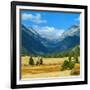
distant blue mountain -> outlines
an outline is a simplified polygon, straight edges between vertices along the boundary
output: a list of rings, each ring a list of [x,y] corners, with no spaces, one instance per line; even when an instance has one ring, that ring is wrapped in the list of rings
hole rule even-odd
[[[49,53],[53,54],[51,53],[61,52],[70,48],[75,47],[75,46],[80,44],[80,29],[79,25],[74,25],[71,27],[60,36],[56,42],[55,40],[52,42],[49,40],[45,38],[42,38],[39,33],[35,32],[37,31],[35,30],[34,29],[30,27],[29,29],[27,28],[23,25],[21,27],[22,34],[21,32],[21,42],[22,48],[23,48],[30,54],[40,55],[51,54]]]
[[[32,27],[31,29],[27,29],[23,24],[21,27],[22,32],[21,35],[21,44],[24,49],[25,47],[25,51],[26,50],[31,54],[38,54],[38,53],[42,55],[42,54],[47,53],[47,50],[45,46],[41,43],[40,38],[38,34],[38,33],[33,30],[32,31]]]
[[[79,25],[75,25],[71,26],[68,30],[63,33],[58,41],[57,45],[55,49],[57,51],[61,51],[65,50],[69,48],[75,47],[75,46],[80,44],[80,29]]]

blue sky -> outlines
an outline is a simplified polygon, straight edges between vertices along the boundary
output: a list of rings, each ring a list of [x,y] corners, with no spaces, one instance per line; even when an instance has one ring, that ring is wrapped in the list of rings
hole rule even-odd
[[[40,34],[45,33],[42,35],[46,35],[46,36],[48,35],[50,37],[54,35],[58,36],[60,35],[69,28],[73,25],[75,24],[79,24],[80,22],[80,14],[78,13],[71,13],[57,12],[51,12],[41,11],[43,12],[37,11],[30,11],[22,10],[21,13],[21,24],[22,24],[29,28],[29,27],[33,27],[34,29],[38,30],[38,31]]]

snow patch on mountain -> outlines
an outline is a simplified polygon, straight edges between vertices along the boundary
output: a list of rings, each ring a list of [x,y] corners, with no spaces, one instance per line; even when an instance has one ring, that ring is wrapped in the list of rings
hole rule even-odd
[[[60,38],[60,37],[64,31],[64,29],[58,29],[54,27],[45,26],[43,27],[36,26],[32,27],[35,28],[33,29],[37,31],[38,34],[39,32],[39,34],[42,38],[46,38],[47,40],[54,41]]]
[[[73,26],[68,29],[68,30],[63,33],[62,32],[61,39],[67,38],[65,37],[69,36],[80,36],[80,26],[78,25],[73,25]]]

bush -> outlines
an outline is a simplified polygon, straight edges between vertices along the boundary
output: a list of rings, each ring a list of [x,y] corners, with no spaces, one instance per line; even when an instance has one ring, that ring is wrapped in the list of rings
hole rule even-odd
[[[75,63],[76,62],[71,61],[70,63],[69,61],[69,69],[72,69],[74,67]]]
[[[65,60],[62,66],[61,70],[70,69],[74,68],[75,62],[70,60],[71,61]]]
[[[62,69],[60,70],[64,70],[68,68],[69,66],[69,62],[66,60],[65,60],[62,66]]]

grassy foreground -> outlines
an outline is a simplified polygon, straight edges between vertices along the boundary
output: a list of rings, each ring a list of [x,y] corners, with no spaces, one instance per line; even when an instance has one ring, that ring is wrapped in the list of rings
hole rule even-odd
[[[66,61],[67,57],[63,58],[43,58],[43,65],[37,65],[39,66],[34,65],[32,66],[28,64],[29,60],[29,56],[23,56],[25,57],[21,57],[21,77],[22,79],[29,78],[41,78],[54,77],[58,77],[71,76],[71,73],[75,72],[77,70],[79,73],[80,71],[80,65],[79,64],[74,66],[76,67],[71,70],[70,69],[62,71],[61,68],[63,67],[61,67],[64,62],[65,59]],[[36,57],[32,58],[34,59],[34,63],[36,63],[37,59]]]

